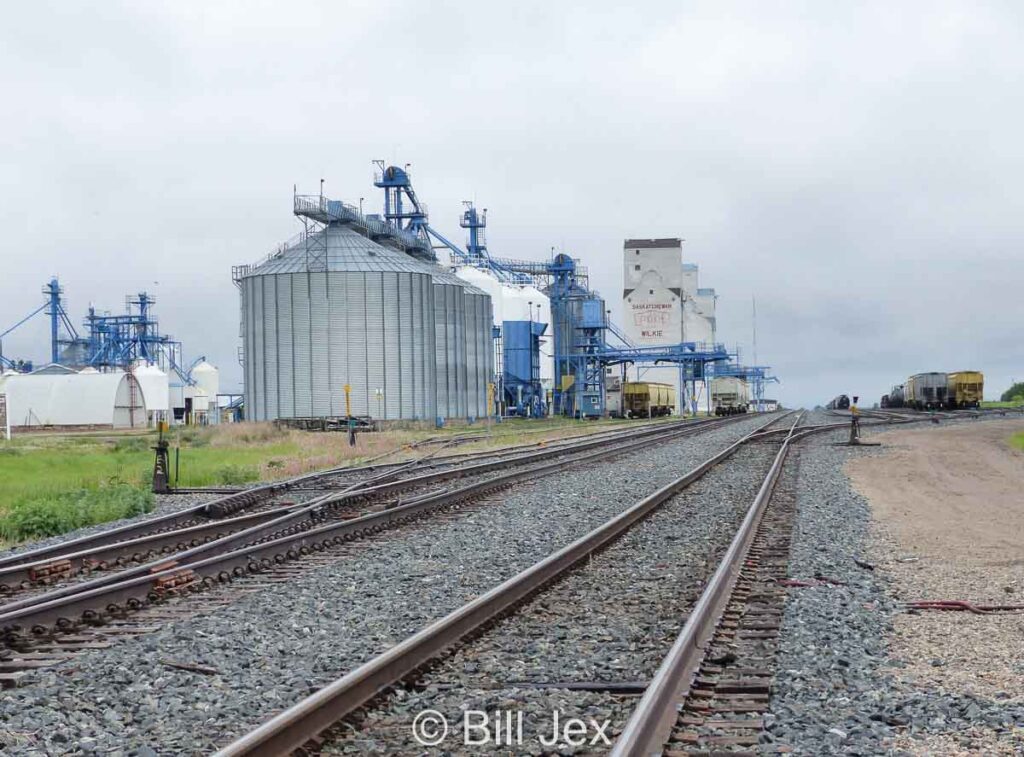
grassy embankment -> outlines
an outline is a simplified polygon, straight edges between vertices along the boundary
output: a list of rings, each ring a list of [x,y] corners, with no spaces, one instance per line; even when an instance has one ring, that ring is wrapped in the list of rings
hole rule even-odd
[[[1015,434],[1011,437],[1010,442],[1012,446],[1023,451],[1024,451],[1024,431],[1019,433]]]
[[[1003,408],[1010,409],[1017,409],[1022,407],[1023,403],[1019,400],[1015,400],[1013,401],[984,401],[980,404],[983,409],[999,409]]]
[[[151,511],[154,500],[150,491],[155,433],[108,433],[78,434],[28,434],[0,444],[0,545],[50,535]],[[439,449],[437,444],[413,451],[408,445],[426,440],[482,433],[484,439],[459,446],[459,452],[505,446],[601,430],[609,424],[556,419],[541,421],[515,421],[487,426],[451,427],[439,430],[403,429],[359,435],[357,448],[349,448],[345,434],[280,430],[269,424],[239,424],[175,430],[170,434],[172,471],[176,447],[180,448],[180,487],[194,487],[243,484],[254,481],[286,478],[313,470],[351,464],[392,452],[391,460],[423,454]]]

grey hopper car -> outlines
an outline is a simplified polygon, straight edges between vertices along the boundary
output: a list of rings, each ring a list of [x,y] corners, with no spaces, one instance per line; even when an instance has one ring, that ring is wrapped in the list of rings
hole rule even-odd
[[[905,385],[905,406],[920,410],[942,409],[947,403],[948,393],[948,377],[946,373],[934,372],[916,374],[908,379]]]

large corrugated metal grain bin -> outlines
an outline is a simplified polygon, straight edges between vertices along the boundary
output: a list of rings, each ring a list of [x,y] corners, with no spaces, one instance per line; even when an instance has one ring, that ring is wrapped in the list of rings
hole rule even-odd
[[[245,404],[247,417],[252,420],[302,417],[345,416],[345,385],[351,386],[351,413],[385,419],[432,419],[436,414],[434,355],[434,289],[430,273],[420,263],[398,251],[377,244],[345,225],[331,224],[318,234],[318,244],[326,248],[326,270],[308,271],[305,242],[300,242],[247,272],[241,280],[245,366]]]
[[[439,266],[419,262],[398,250],[374,242],[347,225],[333,222],[315,236],[315,249],[326,250],[326,265],[308,271],[307,242],[301,241],[244,273],[241,280],[246,417],[253,420],[304,417],[339,417],[345,414],[345,385],[351,388],[352,413],[387,420],[481,417],[486,411],[486,385],[492,372],[490,296]]]
[[[437,380],[437,415],[446,418],[479,418],[486,415],[486,392],[493,373],[492,339],[491,335],[492,313],[491,298],[487,293],[440,266],[426,265],[433,279],[435,306],[434,318]]]

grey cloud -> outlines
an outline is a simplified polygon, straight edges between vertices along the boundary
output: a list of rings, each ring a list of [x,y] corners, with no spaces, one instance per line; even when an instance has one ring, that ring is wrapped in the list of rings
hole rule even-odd
[[[1016,3],[782,3],[654,3],[643,6],[573,4],[344,3],[225,5],[189,3],[33,3],[8,10],[0,37],[0,86],[4,103],[0,258],[3,288],[0,322],[4,327],[39,302],[38,289],[52,273],[61,275],[77,318],[90,300],[115,310],[129,291],[154,288],[163,327],[226,370],[226,387],[237,383],[237,303],[229,266],[259,258],[298,229],[290,214],[291,187],[315,192],[322,177],[335,197],[377,205],[369,161],[378,157],[413,164],[414,179],[436,225],[458,240],[459,201],[470,198],[491,209],[489,239],[496,255],[538,258],[555,245],[582,257],[617,316],[622,238],[634,236],[683,236],[688,259],[701,264],[703,283],[719,291],[720,338],[750,353],[750,297],[758,299],[758,356],[785,379],[777,394],[790,403],[815,403],[844,390],[874,398],[911,371],[965,367],[986,369],[993,394],[1020,375],[1022,196],[1021,11]],[[42,358],[46,331],[38,324],[5,343],[5,352]]]

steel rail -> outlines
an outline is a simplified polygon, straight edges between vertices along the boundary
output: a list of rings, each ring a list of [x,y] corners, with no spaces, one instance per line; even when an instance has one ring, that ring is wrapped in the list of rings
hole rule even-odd
[[[441,481],[486,473],[513,465],[517,466],[538,460],[575,454],[590,449],[671,433],[677,429],[712,428],[722,424],[720,418],[698,424],[683,422],[667,424],[646,424],[643,428],[606,438],[589,439],[569,445],[520,454],[510,459],[504,457],[487,462],[438,471],[392,482],[385,482],[403,469],[395,469],[353,485],[346,490],[321,496],[269,521],[247,528],[177,553],[172,557],[178,565],[186,564],[212,551],[235,547],[309,527],[325,517],[322,508],[336,509],[349,502],[372,498]],[[154,561],[90,580],[0,605],[0,614],[105,585],[116,583],[136,575],[143,574],[168,561],[172,556],[165,556]],[[164,531],[146,542],[149,549],[161,549],[165,544],[177,544],[177,531]],[[15,566],[3,575],[8,582],[26,581],[30,575],[28,566]],[[113,544],[114,548],[122,551],[135,549],[137,539]],[[222,521],[214,521],[206,528],[215,532]],[[50,563],[62,558],[54,557]]]
[[[227,537],[223,532],[225,527],[244,526],[251,523],[256,525],[236,532],[249,532],[262,523],[288,522],[291,516],[301,514],[322,501],[351,493],[393,477],[422,462],[417,460],[353,484],[342,491],[323,496],[301,505],[289,505],[235,517],[226,516],[179,528],[162,529],[133,538],[89,544],[83,549],[51,554],[42,559],[10,565],[0,565],[0,597],[11,592],[10,586],[37,582],[37,574],[44,582],[54,577],[46,574],[47,570],[65,561],[67,572],[79,572],[85,569],[99,568],[137,554],[140,549],[148,553],[188,550],[188,546],[182,546],[182,538],[195,549],[205,543]],[[330,477],[332,471],[306,475],[280,483],[288,485],[286,490],[313,477]],[[207,508],[216,503],[208,503],[184,512],[193,512]],[[96,580],[101,581],[116,581],[121,574]],[[115,529],[96,536],[120,533],[122,529]],[[57,546],[76,544],[81,540],[74,540]],[[0,608],[14,606],[15,602]],[[237,512],[237,507],[228,512]],[[87,538],[92,543],[97,539]]]
[[[593,448],[667,432],[672,429],[702,426],[709,421],[697,424],[690,422],[650,424],[612,434],[580,435],[584,440],[538,448],[535,444],[522,446],[529,451],[477,454],[488,462],[448,468],[395,482],[386,483],[400,474],[421,466],[430,455],[410,461],[353,484],[341,491],[328,493],[282,514],[272,511],[270,516],[261,513],[244,516],[269,527],[265,529],[240,529],[233,534],[247,538],[266,538],[276,528],[294,528],[293,524],[322,505],[337,507],[343,502],[382,496],[393,492],[450,479],[474,475],[555,455],[566,455]],[[45,558],[0,567],[0,595],[16,593],[12,588],[41,581],[55,583],[60,576],[53,572],[77,573],[91,566],[115,563],[118,559],[135,554],[140,550],[169,553],[177,548],[180,558],[190,554],[187,547],[180,547],[183,538],[197,549],[202,542],[213,543],[205,536],[221,534],[218,538],[227,539],[223,532],[226,525],[242,525],[245,521],[238,519],[220,518],[184,528],[161,530],[132,538],[114,541],[102,541],[69,551],[47,548]],[[332,472],[320,472],[279,483],[291,488],[314,478],[336,475]],[[94,581],[114,582],[127,575],[125,570]],[[18,602],[31,600],[25,599],[0,607],[0,612],[22,606]],[[77,544],[79,539],[65,544]]]
[[[662,753],[678,715],[678,703],[686,697],[703,660],[709,643],[733,592],[743,564],[793,443],[818,433],[840,430],[849,424],[826,424],[800,428],[793,424],[764,482],[720,564],[695,605],[675,642],[663,661],[612,749],[612,757],[633,757]],[[873,425],[887,425],[908,422],[894,419]]]
[[[730,445],[687,473],[664,486],[597,528],[456,610],[289,708],[217,752],[217,757],[237,757],[241,755],[282,755],[290,753],[432,659],[444,650],[575,566],[595,552],[619,537],[632,526],[735,452],[754,437],[757,432],[781,420],[776,418]]]
[[[0,630],[4,633],[18,632],[27,627],[36,635],[48,634],[51,628],[74,628],[81,618],[90,623],[101,622],[104,612],[116,616],[144,605],[147,600],[154,599],[154,587],[182,576],[206,582],[227,581],[236,576],[265,569],[273,564],[379,532],[392,525],[408,522],[429,512],[504,488],[522,480],[551,474],[578,463],[626,454],[657,443],[692,435],[736,421],[743,417],[730,417],[696,425],[688,424],[681,428],[669,428],[666,423],[658,434],[650,434],[626,444],[511,472],[466,485],[457,489],[417,498],[408,503],[360,517],[283,535],[279,531],[270,539],[253,543],[250,537],[254,533],[265,534],[272,524],[258,526],[171,556],[92,581],[75,584],[0,607]],[[277,520],[296,518],[294,513]]]
[[[153,554],[176,542],[180,550],[187,549],[183,544],[198,546],[204,538],[213,534],[223,535],[224,531],[248,526],[279,517],[282,511],[290,512],[296,509],[297,505],[283,505],[279,508],[218,520],[211,524],[199,524],[172,531],[154,533],[125,542],[117,542],[97,548],[62,554],[57,558],[0,569],[0,586],[21,581],[37,581],[35,572],[53,566],[56,561],[66,561],[68,570],[95,569],[105,569],[109,564],[134,553],[133,559],[141,560],[140,551],[144,556]],[[46,575],[38,576],[40,583],[45,583]]]
[[[123,541],[158,532],[153,529],[162,529],[200,517],[210,517],[210,508],[221,505],[239,505],[232,511],[268,500],[280,493],[312,480],[351,473],[376,470],[378,466],[340,467],[307,474],[242,490],[208,502],[170,513],[47,546],[0,556],[0,567],[43,561],[69,551],[82,551],[93,547],[113,544],[111,537]]]
[[[661,753],[677,717],[676,703],[684,696],[705,656],[705,647],[710,640],[738,579],[742,564],[781,472],[799,421],[799,416],[788,433],[769,471],[718,567],[689,615],[683,628],[613,747],[612,756],[617,757],[656,754]]]
[[[80,552],[93,547],[110,545],[116,543],[112,538],[123,541],[158,532],[153,529],[165,530],[175,524],[185,523],[197,517],[214,517],[211,511],[226,506],[233,511],[271,498],[282,492],[297,488],[303,484],[325,478],[356,473],[373,472],[386,468],[407,466],[424,458],[414,460],[356,466],[341,466],[308,473],[291,478],[233,492],[223,497],[171,513],[123,525],[119,527],[61,542],[57,544],[0,556],[0,567],[28,563],[42,562],[48,558],[57,558],[67,551]],[[439,462],[448,458],[463,458],[481,453],[461,453],[434,459]],[[517,446],[525,447],[535,447],[537,443]],[[503,448],[490,454],[514,448]]]
[[[91,549],[100,548],[146,536],[185,527],[199,519],[223,518],[246,507],[263,503],[283,493],[326,478],[363,473],[397,473],[396,469],[407,469],[421,465],[433,456],[433,464],[447,465],[468,459],[504,458],[517,455],[521,450],[544,448],[545,442],[532,442],[493,450],[438,456],[434,453],[409,461],[330,468],[234,492],[226,496],[172,513],[149,518],[51,545],[0,556],[0,572],[11,566],[34,563],[42,564]],[[570,445],[578,439],[628,437],[631,433],[667,423],[646,423],[638,426],[632,425],[626,429],[614,429],[591,434],[579,434],[550,441],[546,445],[547,450]],[[690,421],[691,426],[707,421]]]

